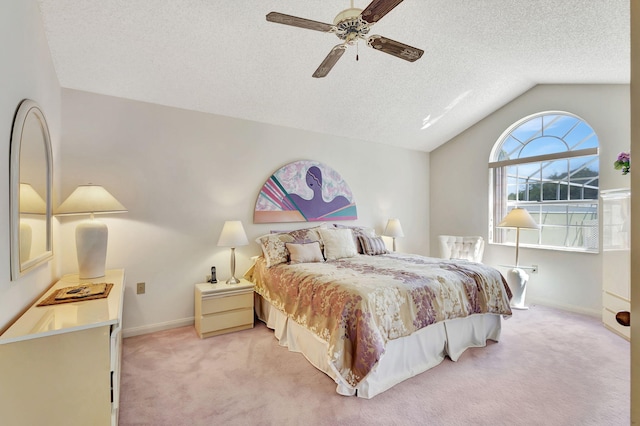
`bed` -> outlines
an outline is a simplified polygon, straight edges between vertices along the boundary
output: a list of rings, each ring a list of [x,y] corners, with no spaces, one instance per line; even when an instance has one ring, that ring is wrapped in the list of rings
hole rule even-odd
[[[342,395],[371,398],[406,379],[436,366],[447,357],[456,361],[467,348],[485,346],[488,339],[499,341],[502,318],[511,315],[509,304],[511,293],[505,280],[497,270],[481,263],[431,258],[410,254],[388,253],[380,237],[354,229],[325,229],[321,227],[300,231],[267,235],[256,240],[262,245],[263,253],[244,276],[255,284],[256,298],[255,306],[257,317],[273,330],[280,344],[302,354],[317,368],[336,381],[336,392]]]

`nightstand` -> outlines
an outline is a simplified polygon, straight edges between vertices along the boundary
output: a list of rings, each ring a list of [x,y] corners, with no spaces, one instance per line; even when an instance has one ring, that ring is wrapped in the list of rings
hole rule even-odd
[[[195,328],[201,339],[217,335],[246,329],[253,328],[254,316],[253,306],[254,298],[254,284],[242,278],[240,284],[227,284],[221,281],[215,284],[207,283],[195,284]]]

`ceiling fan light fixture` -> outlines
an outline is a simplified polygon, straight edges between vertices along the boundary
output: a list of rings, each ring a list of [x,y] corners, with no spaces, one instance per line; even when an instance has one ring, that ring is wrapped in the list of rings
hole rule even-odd
[[[370,29],[370,24],[363,20],[361,16],[362,9],[354,8],[350,8],[339,13],[334,20],[335,34],[341,39],[351,44],[356,40],[360,38],[365,38],[365,35],[369,33]]]

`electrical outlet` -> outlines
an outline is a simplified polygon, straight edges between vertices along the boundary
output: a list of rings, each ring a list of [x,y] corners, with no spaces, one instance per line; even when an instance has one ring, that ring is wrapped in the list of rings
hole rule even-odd
[[[537,274],[538,272],[538,265],[532,265],[531,273],[533,274]]]
[[[209,274],[210,275],[206,275],[205,282],[207,282],[207,283],[211,281],[211,275]]]
[[[145,294],[145,282],[139,282],[138,284],[137,282],[137,286],[136,290],[137,294]]]

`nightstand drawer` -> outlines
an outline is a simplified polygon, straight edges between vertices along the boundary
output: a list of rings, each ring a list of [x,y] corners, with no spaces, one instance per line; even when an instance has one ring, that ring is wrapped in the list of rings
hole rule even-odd
[[[253,308],[240,309],[242,310],[224,312],[217,314],[203,316],[201,320],[200,326],[202,333],[210,336],[253,327]]]
[[[253,309],[253,291],[242,294],[234,295],[230,296],[220,297],[203,298],[201,312],[203,316],[205,315],[247,308]]]

